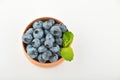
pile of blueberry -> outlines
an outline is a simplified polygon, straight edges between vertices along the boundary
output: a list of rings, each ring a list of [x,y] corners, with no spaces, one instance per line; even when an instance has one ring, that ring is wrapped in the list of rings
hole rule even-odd
[[[68,31],[65,25],[63,24],[58,24],[54,21],[56,20],[50,19],[46,21],[38,21],[34,22],[30,28],[26,31],[22,37],[23,42],[25,45],[27,54],[32,58],[35,60],[36,60],[43,63],[51,63],[56,61],[60,59],[61,58],[60,49],[63,47],[62,42],[62,37],[64,32]]]

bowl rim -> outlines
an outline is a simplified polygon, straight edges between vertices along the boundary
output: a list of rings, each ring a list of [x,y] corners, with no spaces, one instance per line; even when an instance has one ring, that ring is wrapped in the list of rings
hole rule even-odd
[[[58,61],[51,63],[42,63],[35,60],[30,57],[27,53],[25,47],[25,42],[24,44],[22,40],[22,45],[24,53],[24,54],[30,62],[38,66],[47,68],[52,67],[54,67],[58,65],[64,61],[63,57],[62,59],[61,57]],[[59,20],[55,18],[51,17],[41,17],[36,19],[35,19],[28,24],[24,31],[22,35],[24,35],[24,34],[32,25],[35,21],[40,21],[38,20],[45,21],[51,19],[55,20],[55,21],[60,24],[64,23]]]

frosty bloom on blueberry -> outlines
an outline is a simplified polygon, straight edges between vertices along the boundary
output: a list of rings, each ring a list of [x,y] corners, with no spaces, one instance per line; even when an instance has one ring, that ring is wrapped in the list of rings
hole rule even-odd
[[[61,37],[62,36],[62,32],[59,26],[52,26],[52,28],[50,30],[51,34],[56,37]]]
[[[39,39],[43,37],[44,33],[42,29],[40,28],[38,28],[33,31],[33,36],[34,38],[38,38]]]
[[[52,63],[57,61],[61,58],[65,58],[63,59],[70,61],[74,58],[73,57],[72,48],[70,46],[72,42],[73,38],[73,36],[72,32],[69,32],[67,28],[64,24],[58,24],[55,20],[51,19],[44,21],[38,20],[33,22],[30,28],[25,31],[22,37],[22,40],[25,45],[24,44],[27,53],[29,56],[31,58],[41,63]],[[71,54],[68,56],[65,55],[68,55],[68,54],[65,53],[67,53]],[[72,53],[72,56],[70,56],[71,55]],[[67,50],[68,49],[70,50]],[[72,52],[69,52],[70,51]]]
[[[32,46],[36,48],[38,48],[41,44],[40,40],[37,38],[33,39],[33,41],[31,43]]]
[[[32,48],[27,49],[27,51],[28,55],[32,58],[36,58],[38,54],[37,49],[32,47]]]
[[[43,52],[47,51],[47,48],[43,45],[39,47],[38,50],[39,53],[43,53]]]
[[[42,28],[43,24],[43,22],[41,21],[37,21],[33,23],[33,27],[34,29],[41,28]]]
[[[29,44],[32,40],[33,38],[31,34],[24,34],[22,37],[24,43]]]

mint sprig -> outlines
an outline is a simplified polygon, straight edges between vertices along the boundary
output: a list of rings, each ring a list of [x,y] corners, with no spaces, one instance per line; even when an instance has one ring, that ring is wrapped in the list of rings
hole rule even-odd
[[[72,32],[65,32],[63,35],[63,47],[67,47],[70,46],[73,40],[74,35],[73,34]]]
[[[73,41],[74,36],[72,32],[68,31],[64,33],[63,36],[63,48],[61,50],[61,55],[65,60],[69,61],[73,60],[74,54],[72,48],[70,47]]]
[[[67,48],[62,48],[61,50],[61,54],[64,59],[68,61],[74,60],[73,59],[74,56],[73,51],[71,47],[65,47]]]

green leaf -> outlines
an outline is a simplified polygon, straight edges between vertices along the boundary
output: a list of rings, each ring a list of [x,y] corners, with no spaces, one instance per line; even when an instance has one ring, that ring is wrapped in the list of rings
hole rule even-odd
[[[73,52],[72,48],[70,47],[65,47],[67,48],[62,48],[61,51],[61,55],[65,60],[69,61],[73,60],[74,55]]]
[[[66,47],[70,46],[72,42],[74,37],[73,33],[68,31],[69,32],[64,32],[63,37],[63,47]]]

